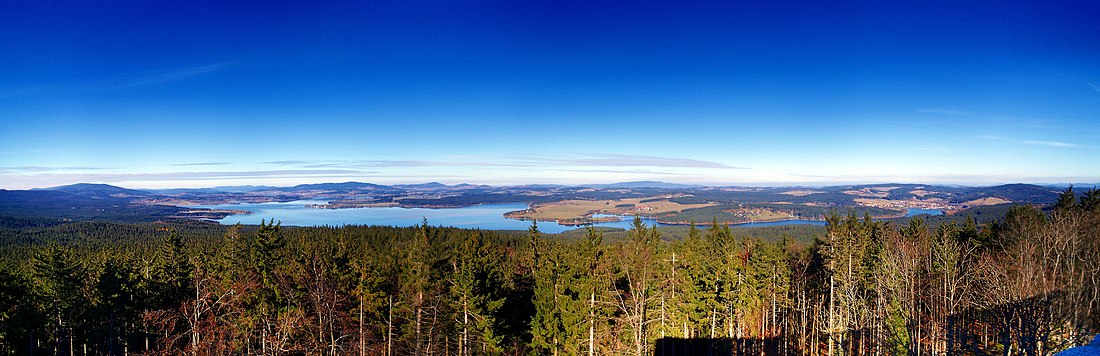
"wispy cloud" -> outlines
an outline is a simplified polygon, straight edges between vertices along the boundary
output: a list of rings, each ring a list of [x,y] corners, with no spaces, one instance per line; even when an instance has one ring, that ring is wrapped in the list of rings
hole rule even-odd
[[[155,71],[125,75],[116,78],[96,81],[43,84],[38,84],[22,87],[8,88],[0,91],[0,96],[7,97],[74,95],[75,95],[167,83],[182,80],[222,70],[235,64],[233,63],[217,63],[187,68]]]
[[[974,126],[1005,127],[1038,128],[1041,129],[1059,129],[1063,127],[1058,124],[1058,120],[1054,120],[1040,117],[1022,117],[1009,114],[999,113],[977,112],[948,108],[929,108],[919,110],[917,112],[945,116],[954,117],[958,120],[976,121],[984,124]]]
[[[40,172],[36,174],[0,172],[0,188],[17,189],[52,186],[82,182],[117,184],[131,184],[135,182],[145,186],[154,185],[164,187],[197,186],[202,184],[196,182],[246,180],[244,181],[282,180],[297,181],[301,180],[336,179],[345,180],[362,178],[379,172],[372,171],[334,169],[332,170],[310,170],[288,169],[286,170],[227,171],[140,173],[82,173]]]
[[[283,166],[298,165],[313,163],[314,162],[319,162],[317,161],[293,160],[280,160],[276,161],[269,161],[261,162],[262,164],[273,165]]]
[[[1044,146],[1066,148],[1082,148],[1084,147],[1076,144],[1058,141],[1053,141],[1031,140],[1018,141],[1024,144]]]
[[[1100,92],[1100,86],[1091,81],[1085,81],[1087,85],[1088,85],[1095,91]]]
[[[344,175],[373,173],[355,170],[341,170],[335,169],[333,170],[270,170],[248,171],[220,172],[222,171],[204,172],[183,172],[161,173],[137,174],[125,175],[134,179],[151,180],[176,180],[183,179],[192,180],[215,179],[238,178],[253,178],[257,177],[272,178],[323,175]]]
[[[976,116],[975,114],[967,111],[954,109],[944,108],[930,108],[926,109],[922,109],[917,111],[921,113],[937,114],[942,115],[957,116],[972,117]]]
[[[469,155],[447,155],[443,157],[449,159],[479,159],[483,158],[481,156]]]
[[[746,167],[738,167],[715,162],[684,158],[677,158],[639,155],[609,154],[592,154],[587,157],[556,160],[549,161],[567,165],[584,166],[605,166],[628,167],[660,167],[693,168],[736,169],[749,169]]]
[[[36,177],[48,177],[55,178],[59,177],[70,178],[74,181],[115,181],[138,180],[199,180],[245,178],[275,178],[322,175],[347,175],[376,173],[356,170],[260,170],[258,171],[225,171],[191,172],[138,173],[43,173],[23,176]]]
[[[285,161],[273,161],[261,162],[265,164],[284,167],[294,167],[315,169],[320,168],[339,168],[350,169],[355,168],[359,169],[370,168],[397,168],[420,167],[525,167],[534,165],[530,163],[514,162],[461,161],[441,161],[419,160],[309,160],[287,160]]]
[[[474,161],[461,159],[443,160],[294,160],[268,161],[262,163],[277,166],[294,166],[304,168],[388,168],[411,167],[583,167],[657,167],[680,168],[737,169],[750,169],[716,162],[683,158],[614,154],[584,154],[582,155],[554,156],[520,156],[504,157],[496,160],[484,159]]]
[[[947,153],[951,151],[949,148],[941,146],[921,146],[913,148],[915,149],[913,150],[925,152],[940,153]]]
[[[1018,127],[1024,129],[1061,129],[1065,127],[1055,120],[1040,118],[1035,118],[1011,116],[1000,116],[989,119],[990,125],[997,127]]]
[[[187,163],[173,164],[172,166],[182,167],[191,166],[220,166],[227,165],[230,163],[224,162],[197,162],[193,163]]]
[[[794,177],[803,178],[798,184],[814,186],[815,185],[838,185],[879,183],[918,184],[958,184],[972,186],[990,186],[1003,184],[1020,183],[1040,184],[1078,182],[1087,182],[1095,180],[1095,177],[1081,176],[1045,176],[978,174],[954,174],[904,175],[826,175],[804,174],[788,174]]]
[[[231,63],[219,63],[214,64],[168,71],[157,72],[125,78],[120,80],[112,86],[105,86],[104,89],[114,89],[141,86],[164,83],[185,79],[221,70],[233,64]]]
[[[1096,92],[1100,92],[1100,85],[1098,85],[1092,81],[1088,80],[1075,76],[1067,74],[1052,70],[1047,70],[1052,73],[1066,78],[1084,83],[1086,85]]]
[[[567,169],[537,168],[535,169],[525,169],[525,171],[536,172],[563,172],[586,173],[604,173],[623,174],[636,175],[641,174],[648,175],[671,176],[698,176],[694,174],[679,173],[664,171],[637,169]]]
[[[369,168],[410,167],[517,167],[526,166],[526,164],[510,162],[463,161],[438,161],[416,160],[371,160],[367,161],[340,162],[334,163],[320,163],[303,166],[309,168],[344,167]]]
[[[78,171],[99,170],[110,169],[105,167],[72,166],[62,167],[32,166],[0,166],[0,173],[36,173],[45,172],[68,171]]]

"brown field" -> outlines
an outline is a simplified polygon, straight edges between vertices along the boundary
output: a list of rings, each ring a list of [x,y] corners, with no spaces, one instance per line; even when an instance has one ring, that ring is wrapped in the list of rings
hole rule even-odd
[[[792,215],[782,212],[761,208],[740,208],[729,210],[730,213],[738,217],[740,217],[750,221],[771,221],[786,220],[794,218]]]
[[[918,189],[910,192],[912,194],[919,197],[923,197],[930,194],[933,194],[934,192],[927,191],[925,190]]]
[[[593,214],[633,215],[631,214],[648,215],[671,212],[678,212],[687,209],[707,207],[715,204],[681,204],[665,200],[642,203],[641,200],[654,199],[650,198],[638,198],[611,200],[572,200],[536,205],[524,212],[518,212],[510,217],[517,218],[548,220],[564,220],[590,217]],[[616,207],[625,204],[633,204],[633,207]]]
[[[900,188],[901,187],[869,187],[856,190],[852,190],[842,191],[842,193],[861,197],[874,198],[884,198],[888,196],[890,191]]]
[[[962,203],[962,205],[974,207],[979,206],[999,205],[1000,204],[1011,203],[1011,201],[1002,198],[994,197],[988,197],[968,201]]]
[[[821,191],[805,190],[793,190],[791,191],[783,192],[778,194],[783,194],[792,196],[796,196],[800,197],[810,195],[812,194],[825,193]]]
[[[866,206],[875,206],[880,207],[892,205],[898,203],[895,201],[884,199],[861,198],[852,199],[857,203]]]

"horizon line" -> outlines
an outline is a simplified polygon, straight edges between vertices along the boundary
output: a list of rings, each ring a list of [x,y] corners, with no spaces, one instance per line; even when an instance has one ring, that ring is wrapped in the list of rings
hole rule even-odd
[[[1066,182],[1062,183],[1048,182],[1030,182],[1014,181],[983,184],[904,182],[854,182],[818,184],[794,184],[780,183],[770,184],[766,183],[748,184],[724,183],[704,184],[678,183],[651,180],[633,181],[619,181],[604,183],[565,184],[555,183],[492,184],[481,184],[464,182],[460,183],[449,184],[433,181],[414,183],[404,183],[384,184],[351,180],[314,183],[304,183],[292,185],[278,185],[254,184],[206,186],[202,187],[134,188],[122,185],[102,182],[81,182],[52,186],[20,189],[0,188],[0,190],[14,191],[47,190],[80,185],[105,185],[125,189],[147,191],[174,190],[193,190],[242,187],[289,188],[307,185],[338,184],[367,184],[391,187],[423,185],[436,183],[448,187],[468,185],[498,188],[533,186],[588,187],[638,183],[651,183],[683,186],[678,188],[781,188],[787,187],[796,188],[819,188],[849,186],[879,186],[902,185],[947,186],[972,187],[990,187],[1021,184],[1048,187],[1100,187],[1100,182]],[[640,186],[644,188],[677,189],[677,188],[665,188]]]

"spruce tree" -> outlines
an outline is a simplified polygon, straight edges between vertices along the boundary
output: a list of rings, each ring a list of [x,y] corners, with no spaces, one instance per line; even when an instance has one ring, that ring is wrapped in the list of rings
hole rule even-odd
[[[565,329],[562,322],[560,301],[562,285],[562,265],[556,244],[545,240],[537,226],[537,222],[533,222],[529,231],[528,238],[532,247],[532,276],[535,284],[534,288],[533,303],[536,312],[531,321],[531,347],[533,353],[557,355],[562,350],[562,344],[565,340]]]
[[[1065,211],[1070,211],[1076,209],[1078,204],[1076,196],[1073,189],[1072,185],[1067,188],[1067,189],[1060,193],[1057,201],[1054,205],[1054,210]]]
[[[52,245],[39,251],[35,255],[32,261],[32,271],[34,279],[35,290],[40,309],[51,321],[51,337],[55,355],[65,350],[72,351],[75,343],[75,337],[74,333],[78,331],[78,322],[88,304],[83,294],[85,271],[70,250],[56,245]]]
[[[157,286],[156,291],[157,309],[176,309],[189,294],[192,281],[191,275],[193,268],[187,257],[183,241],[177,229],[170,229],[158,253],[154,268],[154,279]]]
[[[484,238],[480,233],[471,233],[458,246],[458,252],[451,262],[453,271],[450,277],[450,298],[451,308],[454,312],[458,331],[457,349],[460,356],[479,354],[496,354],[501,352],[501,335],[497,331],[497,313],[504,301],[499,289],[503,283],[503,277],[500,273],[498,255],[495,250],[483,242]]]

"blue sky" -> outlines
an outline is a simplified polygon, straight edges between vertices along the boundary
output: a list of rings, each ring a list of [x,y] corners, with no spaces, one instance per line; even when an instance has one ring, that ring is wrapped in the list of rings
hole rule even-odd
[[[640,180],[711,184],[776,185],[899,182],[971,184],[1100,182],[1100,20],[1100,2],[957,2],[953,1],[753,2],[432,1],[368,2],[42,1],[14,0],[0,7],[0,189],[20,189],[83,182],[99,182],[141,188],[259,184],[278,185],[349,180],[380,183],[599,183]]]

